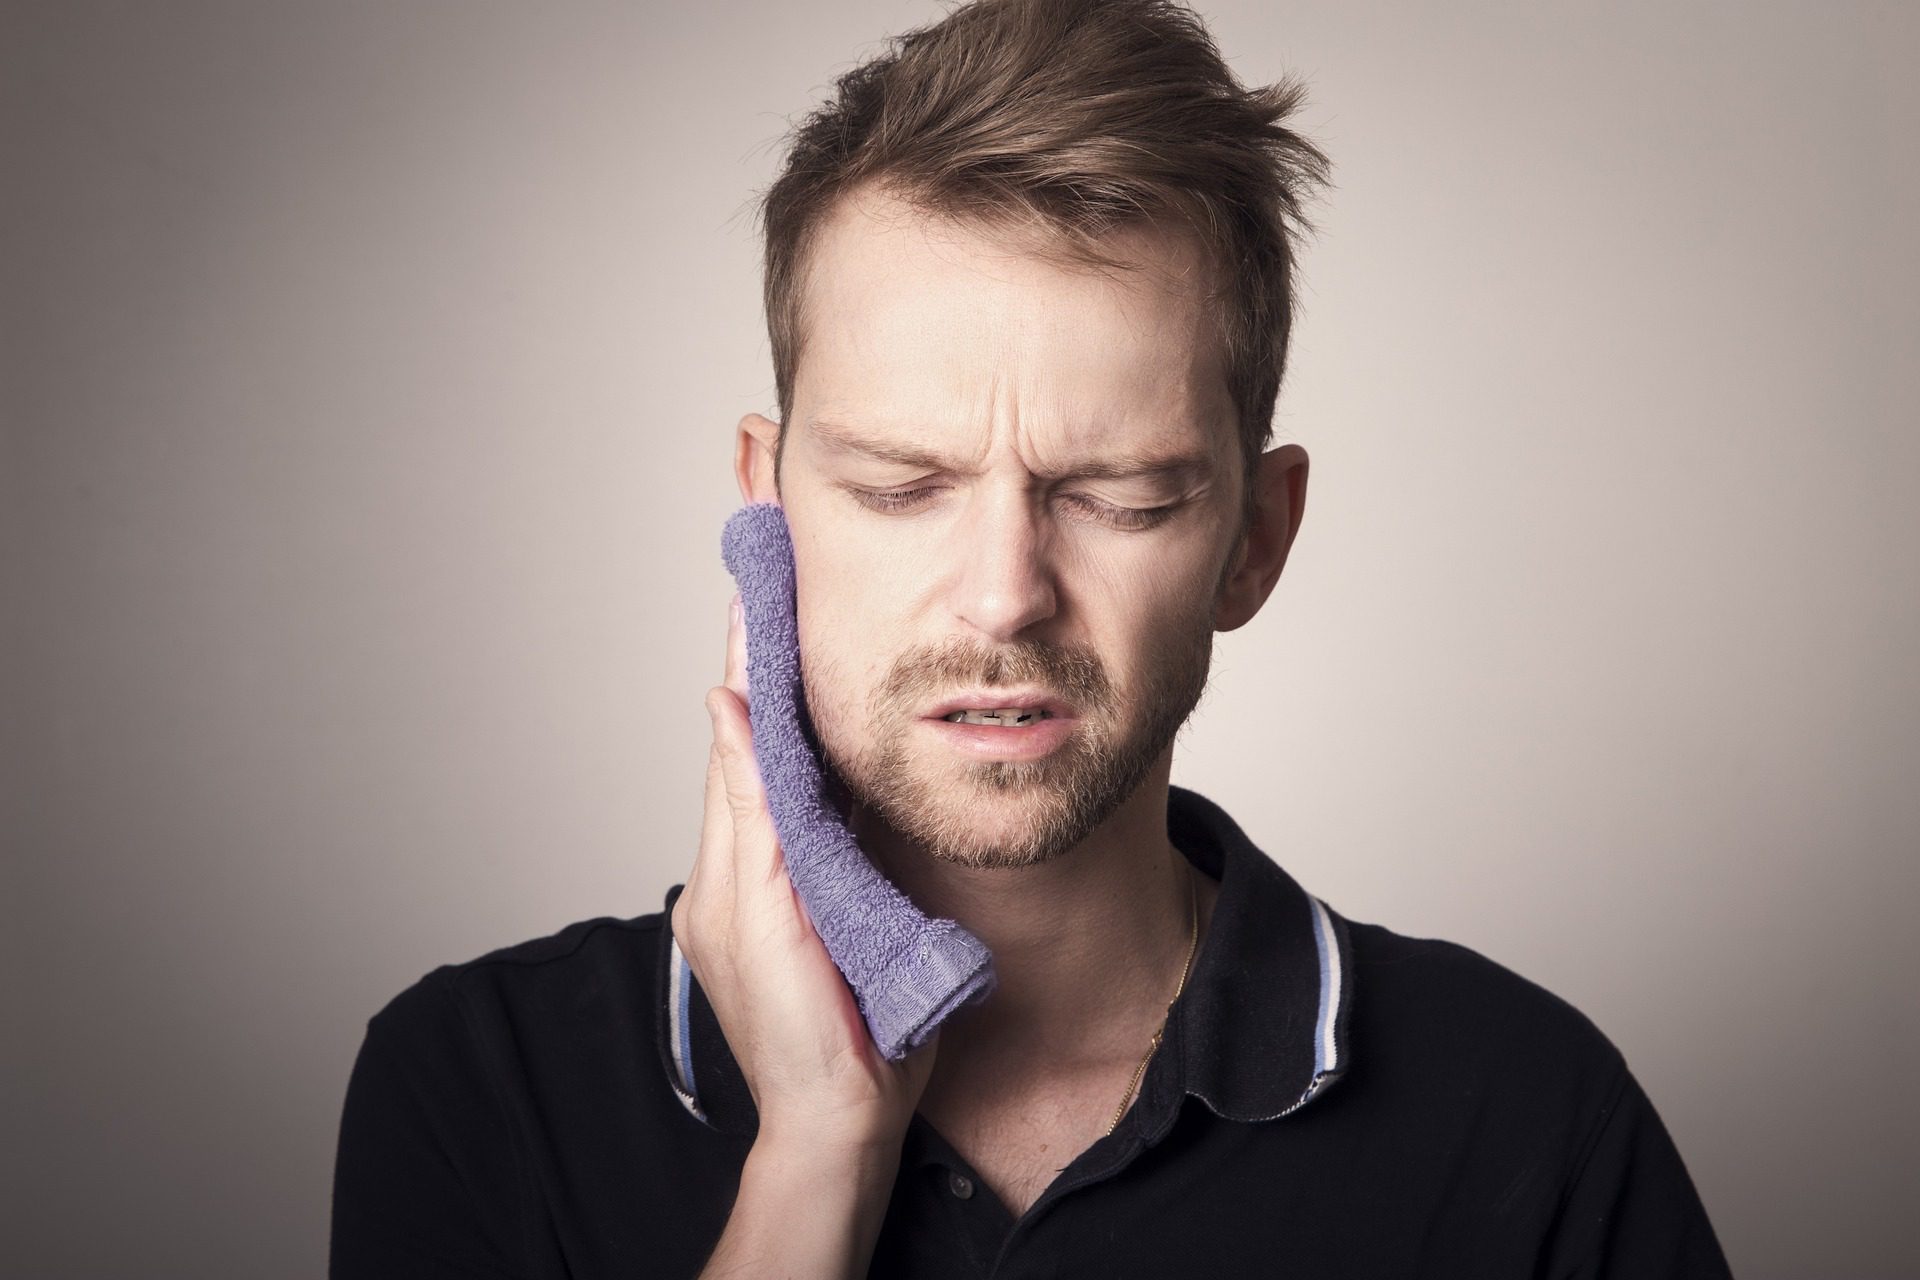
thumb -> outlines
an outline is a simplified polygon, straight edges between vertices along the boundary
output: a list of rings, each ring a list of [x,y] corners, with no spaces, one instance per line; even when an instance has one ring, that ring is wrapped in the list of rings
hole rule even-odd
[[[723,685],[710,689],[705,701],[714,725],[714,740],[723,776],[724,790],[735,829],[734,851],[739,872],[763,875],[770,873],[778,839],[772,823],[764,785],[753,750],[750,723],[746,709],[734,691]]]
[[[937,1027],[919,1047],[911,1051],[903,1062],[899,1064],[904,1077],[916,1096],[923,1092],[930,1080],[937,1055],[942,1027]]]

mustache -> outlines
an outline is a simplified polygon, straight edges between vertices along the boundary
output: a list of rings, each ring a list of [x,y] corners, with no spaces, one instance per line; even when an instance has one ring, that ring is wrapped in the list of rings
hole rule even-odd
[[[1089,709],[1105,707],[1112,697],[1112,687],[1097,656],[1085,649],[1031,641],[1019,642],[999,650],[983,651],[959,636],[942,644],[903,655],[876,693],[878,702],[887,707],[919,707],[949,689],[984,686],[998,688],[1038,686],[1052,691],[1070,704]]]

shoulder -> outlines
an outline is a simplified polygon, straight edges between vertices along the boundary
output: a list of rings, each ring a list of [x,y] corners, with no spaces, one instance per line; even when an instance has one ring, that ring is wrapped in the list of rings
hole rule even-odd
[[[610,1010],[622,1009],[634,1017],[644,1017],[664,942],[664,911],[631,918],[604,916],[577,921],[548,934],[503,945],[472,958],[436,966],[394,994],[368,1021],[371,1034],[415,1040],[430,1036],[483,1035],[487,1027],[503,1021],[549,1025],[605,1017]]]
[[[1450,940],[1405,935],[1377,924],[1347,921],[1354,971],[1355,1064],[1414,1079],[1423,1079],[1442,1090],[1476,1092],[1487,1087],[1548,1099],[1557,1107],[1579,1104],[1591,1106],[1615,1093],[1628,1071],[1621,1051],[1587,1014],[1557,993],[1471,947]]]

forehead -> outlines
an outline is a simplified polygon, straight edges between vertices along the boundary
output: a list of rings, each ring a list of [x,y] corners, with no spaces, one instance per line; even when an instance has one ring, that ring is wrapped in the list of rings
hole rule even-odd
[[[1030,239],[929,217],[885,196],[865,195],[843,201],[823,226],[808,266],[804,321],[806,337],[794,389],[802,422],[815,415],[970,448],[1005,426],[1032,449],[1081,457],[1107,450],[1202,443],[1213,449],[1230,409],[1215,321],[1205,293],[1212,279],[1196,242],[1143,230],[1117,235],[1102,247],[1126,260],[1129,269],[1111,272],[1061,265],[1035,255]]]

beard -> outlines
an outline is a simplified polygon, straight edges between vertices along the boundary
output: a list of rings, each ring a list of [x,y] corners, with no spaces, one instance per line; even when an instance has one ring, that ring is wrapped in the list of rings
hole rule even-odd
[[[1133,699],[1130,718],[1093,653],[1031,641],[984,653],[957,639],[935,649],[902,656],[870,698],[867,723],[879,734],[862,747],[846,745],[859,737],[828,718],[815,719],[824,774],[844,817],[856,804],[937,860],[971,868],[1018,868],[1055,859],[1078,845],[1132,796],[1175,739],[1205,693],[1211,667],[1212,611],[1200,606],[1155,632],[1162,638],[1148,657],[1143,687]],[[996,687],[1036,685],[1054,692],[1075,708],[1076,721],[1065,741],[1041,759],[1025,761],[976,760],[950,755],[918,727],[920,711],[950,689],[973,685]],[[809,709],[834,705],[822,700],[803,648],[802,679]]]

